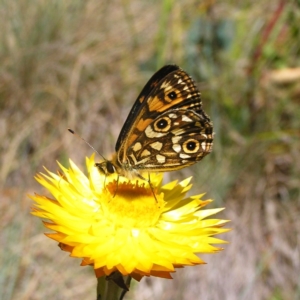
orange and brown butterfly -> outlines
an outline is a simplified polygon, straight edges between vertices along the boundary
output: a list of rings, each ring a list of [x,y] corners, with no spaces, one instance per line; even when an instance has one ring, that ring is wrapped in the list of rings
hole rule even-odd
[[[191,77],[184,71],[176,65],[166,65],[154,74],[147,83],[136,100],[124,124],[117,141],[114,154],[111,160],[107,160],[96,164],[100,171],[107,175],[115,173],[129,178],[138,177],[143,178],[140,173],[147,172],[161,172],[177,170],[194,164],[212,151],[213,139],[213,127],[209,117],[203,110],[199,91]]]

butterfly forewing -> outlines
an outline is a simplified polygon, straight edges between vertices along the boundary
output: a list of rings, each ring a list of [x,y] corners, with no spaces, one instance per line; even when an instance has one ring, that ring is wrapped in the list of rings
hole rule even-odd
[[[156,116],[155,117],[171,108],[179,108],[192,109],[196,112],[202,111],[202,105],[199,91],[197,89],[192,79],[182,70],[180,69],[170,74],[159,83],[148,97],[147,102],[148,106],[144,108],[147,108],[149,112],[148,112],[152,117]]]
[[[171,73],[178,70],[180,68],[175,65],[168,65],[163,67],[154,74],[149,80],[137,98],[132,108],[131,109],[119,135],[115,148],[117,153],[122,144],[126,139],[128,133],[133,127],[138,115],[140,115],[140,111],[145,104],[145,100],[147,100],[149,95],[152,94],[155,88],[161,80],[167,77]]]

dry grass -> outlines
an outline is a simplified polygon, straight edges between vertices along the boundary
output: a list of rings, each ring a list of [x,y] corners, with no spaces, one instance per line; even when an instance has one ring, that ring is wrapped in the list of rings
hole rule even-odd
[[[213,154],[194,167],[169,175],[172,179],[194,174],[194,193],[206,191],[208,197],[215,199],[215,206],[226,206],[226,211],[218,216],[231,219],[233,231],[224,237],[231,242],[221,254],[206,256],[207,265],[179,270],[172,281],[157,279],[145,279],[128,294],[126,299],[156,299],[263,300],[300,299],[300,159],[300,87],[299,4],[294,3],[262,1],[256,4],[251,1],[228,1],[220,3],[189,0],[175,2],[119,1],[64,1],[22,0],[0,2],[0,114],[1,163],[0,167],[1,201],[0,299],[95,299],[95,279],[91,269],[79,267],[79,260],[70,259],[60,251],[54,242],[44,237],[41,222],[30,215],[31,203],[26,194],[42,191],[32,178],[44,165],[51,170],[56,170],[56,159],[66,164],[68,156],[83,166],[84,158],[93,152],[67,132],[68,126],[79,133],[104,155],[111,154],[120,129],[135,98],[153,72],[166,63],[177,63],[193,75],[202,91],[204,106],[214,121],[216,134]]]

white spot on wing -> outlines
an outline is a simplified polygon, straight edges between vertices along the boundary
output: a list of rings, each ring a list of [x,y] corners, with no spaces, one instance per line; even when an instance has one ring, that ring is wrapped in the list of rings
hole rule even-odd
[[[162,87],[165,91],[166,92],[170,90],[171,88],[172,90],[172,85],[170,85],[170,81],[164,81],[161,86],[161,89]]]
[[[172,137],[172,143],[174,144],[178,144],[179,140],[183,137],[179,136],[176,136]]]
[[[132,148],[134,152],[135,152],[141,149],[142,147],[142,146],[140,142],[138,142],[134,144],[133,148]]]
[[[178,116],[176,114],[172,113],[171,112],[168,116],[170,117],[168,118],[176,118]]]
[[[141,157],[143,157],[151,155],[151,152],[146,149],[141,153]]]
[[[192,122],[194,121],[185,115],[182,115],[182,120],[186,122]]]
[[[192,156],[182,153],[180,153],[179,156],[181,158],[189,158]]]
[[[156,150],[160,151],[163,145],[163,143],[156,141],[158,142],[155,142],[151,144],[150,143],[150,147]]]
[[[166,157],[158,154],[157,156],[156,154],[156,158],[159,163],[165,163],[166,159]]]
[[[179,144],[173,144],[173,146],[172,147],[175,152],[179,153],[181,150],[181,145]]]

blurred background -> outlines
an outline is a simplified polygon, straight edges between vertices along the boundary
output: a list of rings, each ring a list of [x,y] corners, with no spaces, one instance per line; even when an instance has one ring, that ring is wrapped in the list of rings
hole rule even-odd
[[[166,300],[221,299],[265,300],[300,299],[300,53],[300,1],[222,1],[166,0],[160,1],[114,0],[110,1],[88,0],[63,1],[59,0],[1,0],[0,5],[0,123],[1,154],[0,177],[0,227],[0,296],[1,300],[18,299],[96,299],[96,281],[92,268],[79,266],[80,259],[68,259],[68,254],[61,251],[56,243],[42,235],[46,230],[39,219],[30,215],[32,203],[27,195],[35,192],[47,194],[32,177],[45,166],[52,171],[58,170],[56,159],[68,166],[68,157],[84,169],[86,156],[90,156],[94,151],[68,132],[67,128],[72,128],[108,158],[113,151],[118,135],[130,109],[143,86],[156,70],[168,63],[176,63],[192,76],[200,89],[205,110],[214,122],[215,136],[213,153],[194,166],[166,175],[168,180],[194,175],[192,194],[206,192],[206,197],[215,200],[209,207],[227,207],[216,217],[233,220],[229,225],[234,230],[220,237],[230,241],[223,252],[213,255],[199,255],[208,265],[179,269],[172,280],[145,278],[138,284],[134,284],[125,299],[139,300],[158,299]]]

